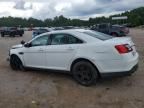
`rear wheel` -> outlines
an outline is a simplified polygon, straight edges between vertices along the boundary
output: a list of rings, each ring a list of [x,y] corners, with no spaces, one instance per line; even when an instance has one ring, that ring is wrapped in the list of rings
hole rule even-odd
[[[22,35],[24,34],[20,34],[20,37],[24,36]]]
[[[73,76],[76,81],[81,84],[85,86],[89,86],[95,84],[98,78],[98,72],[94,66],[89,62],[85,61],[79,61],[81,62],[77,62],[76,65],[75,63],[72,69]]]
[[[1,37],[4,37],[4,33],[1,33]]]
[[[118,34],[116,33],[111,33],[112,36],[117,37],[118,37]]]
[[[23,64],[22,63],[20,59],[16,56],[11,56],[10,61],[10,65],[13,70],[24,70]]]

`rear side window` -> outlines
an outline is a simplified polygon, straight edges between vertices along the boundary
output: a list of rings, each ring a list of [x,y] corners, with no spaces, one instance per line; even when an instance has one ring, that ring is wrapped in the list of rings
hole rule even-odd
[[[71,44],[78,44],[83,43],[83,41],[73,36],[69,35],[67,35],[68,37],[68,43]]]
[[[55,34],[51,35],[51,45],[57,45],[70,44],[78,44],[83,43],[83,41],[71,35],[67,34]]]
[[[67,38],[65,35],[61,34],[55,34],[57,35],[52,35],[51,40],[51,45],[60,45],[67,44],[68,43]]]
[[[104,24],[100,25],[99,26],[100,29],[104,29],[108,27]]]
[[[112,36],[102,33],[91,30],[87,30],[89,31],[83,31],[83,33],[98,39],[103,40],[107,40],[113,38]]]

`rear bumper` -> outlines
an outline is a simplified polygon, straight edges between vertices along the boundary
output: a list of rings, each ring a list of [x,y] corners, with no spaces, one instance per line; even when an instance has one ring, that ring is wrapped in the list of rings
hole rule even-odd
[[[138,70],[138,64],[137,64],[129,71],[117,72],[105,73],[101,73],[101,76],[102,78],[107,77],[119,77],[131,75],[133,73]]]

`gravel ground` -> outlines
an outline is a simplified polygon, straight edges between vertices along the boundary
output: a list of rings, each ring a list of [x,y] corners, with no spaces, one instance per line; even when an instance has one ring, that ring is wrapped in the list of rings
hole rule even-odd
[[[9,48],[13,45],[19,44],[21,40],[27,40],[31,39],[31,32],[26,32],[24,37],[18,37],[12,38],[8,37],[0,38],[0,108],[144,108],[144,51],[144,30],[140,29],[131,29],[130,34],[136,44],[137,49],[140,55],[139,70],[131,76],[119,78],[109,79],[103,79],[98,82],[95,86],[88,87],[84,87],[78,84],[73,80],[71,76],[64,74],[53,73],[49,71],[37,71],[31,70],[25,72],[19,71],[14,71],[10,68],[9,64],[6,60],[8,53]]]

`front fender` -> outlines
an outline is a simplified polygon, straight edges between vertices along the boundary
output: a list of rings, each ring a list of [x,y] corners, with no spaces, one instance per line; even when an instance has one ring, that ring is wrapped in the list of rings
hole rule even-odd
[[[24,64],[23,55],[20,54],[21,50],[13,49],[11,49],[10,52],[9,56],[10,54],[10,59],[12,55],[15,55],[20,59],[24,66]]]

